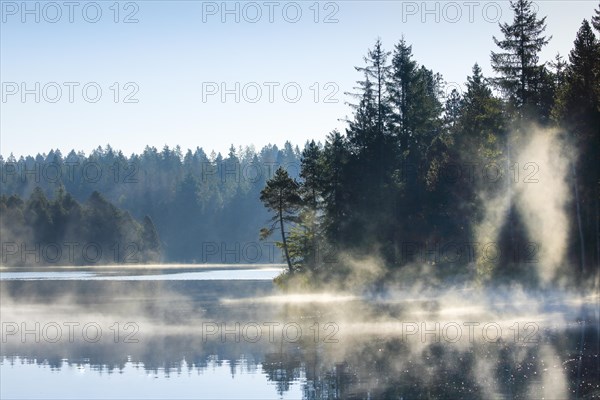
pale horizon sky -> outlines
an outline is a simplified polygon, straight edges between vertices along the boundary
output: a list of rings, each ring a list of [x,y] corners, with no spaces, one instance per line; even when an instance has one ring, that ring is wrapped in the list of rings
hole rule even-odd
[[[493,76],[488,56],[495,47],[491,36],[501,36],[497,22],[511,22],[513,17],[507,1],[460,2],[364,1],[233,2],[165,1],[119,1],[118,14],[114,1],[76,2],[72,10],[61,2],[26,2],[29,13],[23,13],[21,1],[0,1],[0,80],[2,84],[0,119],[0,155],[33,155],[59,148],[64,155],[72,149],[88,152],[107,143],[126,154],[140,153],[146,145],[191,148],[202,147],[208,154],[212,150],[226,154],[230,145],[254,145],[257,150],[270,143],[282,146],[286,140],[300,147],[309,139],[323,141],[330,131],[346,127],[340,120],[352,112],[345,102],[352,100],[343,93],[350,91],[361,76],[353,67],[363,65],[363,57],[379,36],[389,52],[403,35],[412,46],[415,61],[443,75],[450,88],[462,89],[474,63],[478,62],[486,76]],[[547,16],[547,36],[554,36],[541,55],[541,61],[550,61],[558,51],[566,58],[583,19],[590,19],[599,1],[551,1],[535,1],[539,17]],[[21,97],[23,86],[33,92]],[[230,90],[222,102],[222,87]],[[87,84],[87,99],[81,89]],[[128,16],[132,23],[123,23]]]

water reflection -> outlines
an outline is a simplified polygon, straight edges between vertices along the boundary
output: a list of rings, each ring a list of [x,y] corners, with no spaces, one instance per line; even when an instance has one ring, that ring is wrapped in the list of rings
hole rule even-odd
[[[391,398],[592,398],[600,395],[598,376],[600,369],[597,297],[582,297],[557,293],[532,296],[522,293],[480,295],[473,291],[446,293],[402,293],[382,299],[330,294],[289,296],[278,294],[269,281],[96,281],[8,280],[0,282],[3,343],[1,347],[2,397],[20,397],[271,398],[342,399]],[[31,392],[29,382],[33,376],[45,383],[45,391]]]

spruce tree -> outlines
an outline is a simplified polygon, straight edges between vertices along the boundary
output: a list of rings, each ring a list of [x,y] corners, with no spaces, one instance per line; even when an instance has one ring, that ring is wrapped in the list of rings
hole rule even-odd
[[[328,242],[334,245],[340,245],[346,242],[345,228],[347,224],[349,213],[348,191],[350,186],[346,179],[347,176],[349,155],[347,138],[335,130],[328,135],[323,151],[323,190],[322,190],[324,213],[323,229]]]
[[[399,43],[395,46],[392,62],[392,72],[390,84],[391,102],[393,109],[393,120],[396,133],[399,140],[400,151],[407,152],[409,145],[409,139],[412,134],[409,121],[413,110],[409,105],[414,93],[414,82],[416,78],[417,70],[417,64],[412,58],[412,47],[402,38]]]
[[[306,146],[302,153],[300,177],[302,178],[302,183],[300,187],[300,195],[302,199],[302,208],[300,212],[300,223],[304,229],[303,238],[301,238],[305,263],[311,268],[318,268],[319,260],[319,244],[321,243],[320,224],[319,220],[322,206],[323,166],[322,153],[318,145],[312,139]]]
[[[387,84],[391,68],[388,64],[387,60],[390,54],[383,49],[381,40],[377,39],[373,49],[369,50],[367,56],[364,57],[365,67],[355,67],[356,71],[363,72],[366,80],[358,82],[360,86],[358,89],[364,89],[368,85],[372,85],[373,98],[376,114],[376,132],[378,136],[383,136],[389,124],[388,121],[390,113],[387,90]]]
[[[518,116],[523,116],[529,113],[537,113],[539,98],[540,83],[545,65],[539,63],[539,53],[552,37],[542,36],[546,28],[545,18],[538,19],[531,0],[511,0],[510,5],[515,14],[512,24],[505,23],[499,25],[504,39],[492,38],[501,51],[491,53],[491,61],[493,70],[501,75],[493,81],[503,92],[512,105],[516,110]]]
[[[578,157],[577,161],[572,167],[573,184],[579,233],[577,246],[580,250],[578,256],[583,271],[597,256],[591,243],[599,244],[596,221],[598,217],[598,200],[600,193],[598,186],[600,179],[600,169],[598,161],[600,157],[600,74],[598,68],[600,64],[600,46],[588,21],[584,20],[577,34],[573,48],[569,55],[569,64],[567,68],[565,81],[559,92],[554,110],[554,116],[564,128],[576,146]],[[599,246],[595,246],[597,254]]]
[[[593,26],[596,30],[600,32],[600,5],[599,3],[598,9],[595,10],[595,14],[592,18],[592,22]]]

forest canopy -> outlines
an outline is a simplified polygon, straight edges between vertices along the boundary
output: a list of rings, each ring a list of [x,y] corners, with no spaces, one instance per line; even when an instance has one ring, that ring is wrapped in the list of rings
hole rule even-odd
[[[587,19],[582,22],[567,62],[558,54],[553,62],[540,62],[539,54],[552,38],[546,35],[545,17],[538,17],[530,0],[515,0],[510,3],[515,16],[511,23],[502,23],[489,58],[496,77],[485,77],[479,64],[474,64],[463,93],[454,90],[445,96],[443,76],[414,60],[411,47],[403,37],[389,52],[378,38],[356,70],[362,75],[351,95],[355,98],[345,134],[332,131],[323,147],[311,141],[302,152],[300,182],[282,174],[269,180],[261,198],[267,208],[273,209],[273,200],[265,193],[272,186],[287,182],[287,187],[280,189],[279,215],[285,215],[288,228],[280,230],[290,272],[280,278],[284,280],[300,274],[316,283],[347,280],[349,262],[376,256],[386,270],[378,276],[380,283],[411,264],[422,271],[435,266],[428,278],[505,282],[518,281],[534,284],[567,277],[580,283],[597,273],[600,257],[599,208],[600,180],[600,43]],[[330,248],[335,248],[338,260],[325,260]],[[597,14],[593,20],[598,31]]]

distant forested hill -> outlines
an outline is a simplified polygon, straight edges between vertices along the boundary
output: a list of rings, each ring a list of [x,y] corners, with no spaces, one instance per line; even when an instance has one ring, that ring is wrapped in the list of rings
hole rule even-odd
[[[258,232],[269,216],[259,200],[260,191],[279,166],[284,167],[292,177],[298,177],[300,166],[300,149],[287,142],[281,150],[276,146],[267,146],[257,152],[252,148],[231,148],[226,157],[213,153],[208,155],[200,148],[183,152],[179,147],[171,148],[165,146],[161,151],[149,146],[140,154],[125,155],[109,146],[99,147],[88,155],[71,151],[65,156],[58,150],[50,150],[48,154],[39,154],[35,156],[0,158],[0,167],[2,183],[0,193],[7,196],[16,195],[26,199],[39,187],[41,191],[35,195],[54,199],[61,188],[68,194],[70,201],[86,202],[96,191],[115,206],[128,212],[132,217],[140,220],[147,216],[153,221],[161,241],[162,258],[164,262],[236,263],[281,262],[280,250],[272,242],[259,240]]]
[[[14,266],[67,265],[98,265],[122,263],[151,263],[160,261],[160,244],[158,235],[151,219],[146,216],[141,223],[132,218],[130,214],[119,210],[95,190],[82,205],[61,187],[57,192],[54,200],[49,200],[38,186],[25,201],[17,195],[0,195],[0,227],[2,234],[2,265]]]

